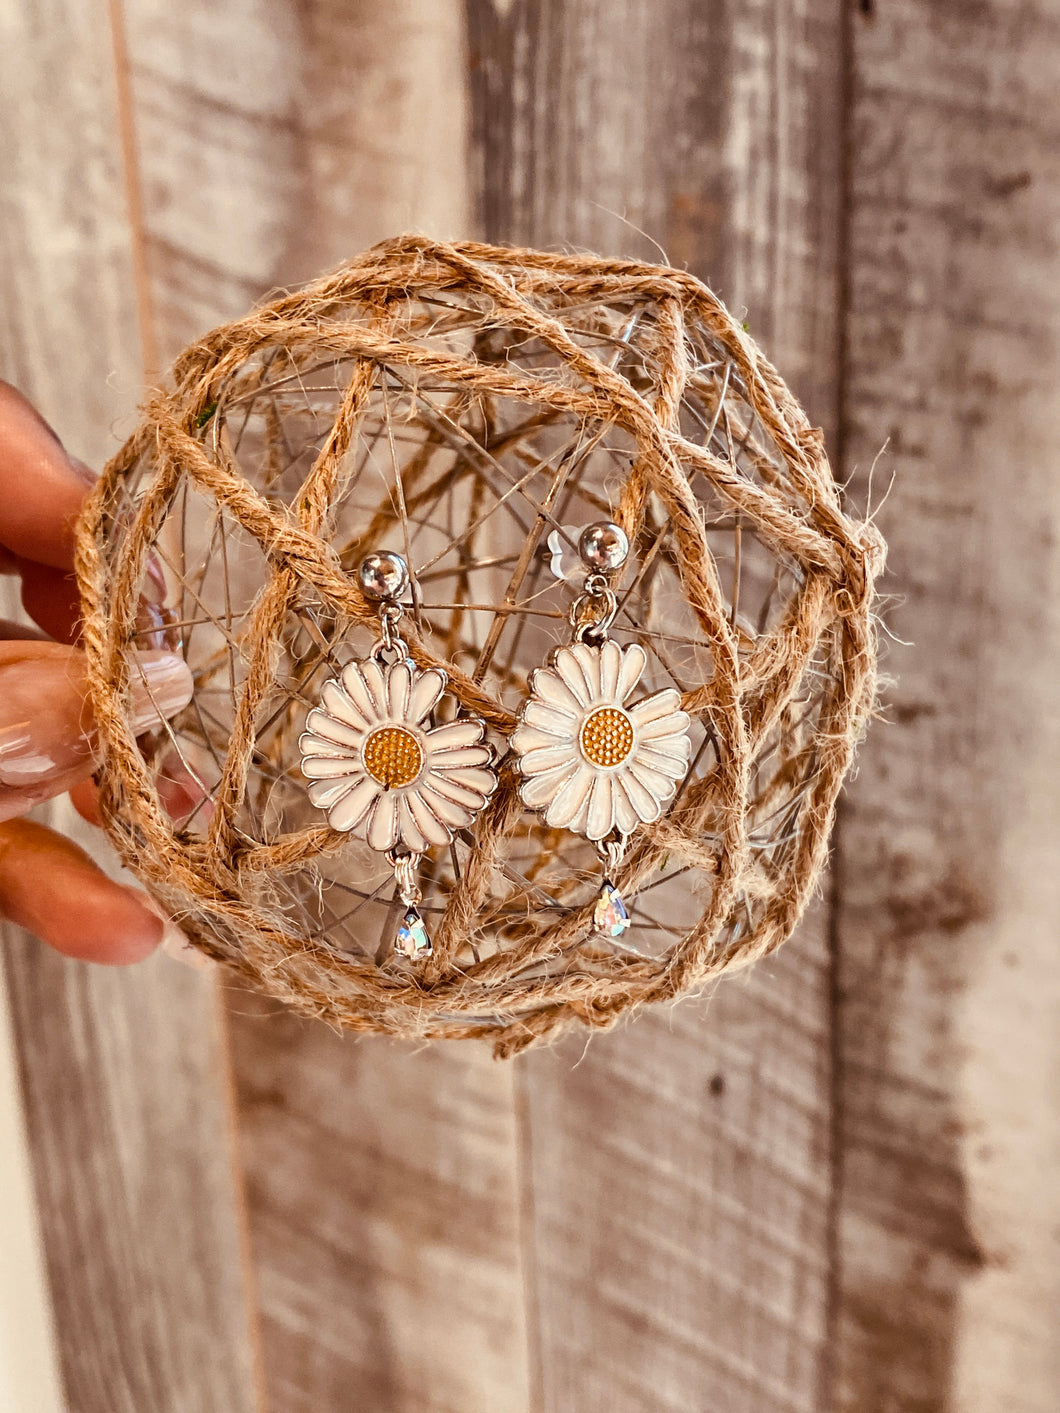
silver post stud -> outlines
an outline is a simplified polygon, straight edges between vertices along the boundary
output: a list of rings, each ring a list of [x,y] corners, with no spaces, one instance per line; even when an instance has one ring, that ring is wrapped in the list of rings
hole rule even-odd
[[[409,571],[405,559],[395,552],[384,550],[371,553],[364,558],[359,567],[358,580],[361,589],[367,598],[379,602],[399,599],[407,590],[409,583]]]
[[[584,564],[592,571],[606,572],[618,569],[626,560],[629,550],[628,538],[622,528],[613,522],[601,521],[589,525],[582,532],[579,543],[579,553]]]

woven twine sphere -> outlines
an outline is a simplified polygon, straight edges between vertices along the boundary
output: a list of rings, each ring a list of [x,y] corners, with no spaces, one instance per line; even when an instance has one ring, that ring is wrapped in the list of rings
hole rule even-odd
[[[819,433],[748,335],[707,288],[685,272],[649,264],[403,237],[381,245],[329,275],[215,331],[188,349],[103,477],[81,524],[78,560],[91,688],[101,737],[100,797],[107,830],[120,855],[199,947],[250,985],[340,1027],[422,1038],[490,1036],[505,1056],[576,1023],[604,1028],[639,1004],[675,997],[771,952],[789,935],[818,881],[837,793],[875,699],[873,580],[884,558],[876,529],[844,514]],[[392,949],[400,908],[387,859],[328,825],[308,800],[297,741],[324,681],[378,640],[379,610],[357,587],[365,555],[396,549],[413,570],[401,631],[417,664],[443,667],[450,680],[435,720],[451,719],[460,707],[485,719],[499,759],[500,786],[470,830],[422,859],[418,874],[434,955],[414,965]],[[611,637],[648,651],[641,693],[676,685],[692,721],[692,765],[668,810],[633,835],[615,880],[634,922],[620,940],[591,932],[602,867],[591,844],[523,809],[508,743],[531,670],[570,638],[569,607],[579,591],[564,575],[585,526],[612,519],[627,532],[631,552],[614,579],[619,605]],[[167,635],[194,670],[196,697],[166,728],[138,741],[129,720],[136,650],[148,640],[138,602],[152,552],[168,580]],[[161,807],[157,774],[176,757],[205,793],[202,803],[178,826]]]

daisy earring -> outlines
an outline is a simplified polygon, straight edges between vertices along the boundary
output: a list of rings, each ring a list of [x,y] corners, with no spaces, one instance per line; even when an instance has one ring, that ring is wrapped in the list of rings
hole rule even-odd
[[[484,740],[486,726],[478,716],[463,716],[441,726],[431,726],[430,716],[447,686],[447,674],[436,668],[422,670],[415,665],[397,628],[403,610],[399,601],[409,586],[409,570],[401,555],[385,551],[371,554],[360,565],[358,580],[364,595],[379,605],[381,636],[366,659],[351,662],[321,687],[320,705],[310,711],[299,742],[310,801],[325,812],[330,828],[356,836],[385,856],[394,870],[397,894],[406,908],[395,939],[395,951],[415,961],[431,955],[431,940],[418,907],[423,895],[415,882],[418,863],[431,846],[446,847],[457,832],[469,826],[497,786],[492,749]]]
[[[613,882],[630,836],[641,824],[658,820],[687,770],[691,752],[688,714],[681,709],[678,689],[665,688],[626,706],[647,665],[647,655],[639,643],[622,647],[608,637],[618,606],[609,576],[627,560],[629,542],[621,528],[609,521],[589,525],[580,536],[579,553],[587,573],[583,593],[571,608],[572,642],[552,653],[548,665],[531,673],[528,695],[511,741],[521,772],[520,795],[526,806],[543,814],[547,825],[581,834],[596,846],[606,874],[593,911],[593,930],[616,939],[629,927],[628,911]]]

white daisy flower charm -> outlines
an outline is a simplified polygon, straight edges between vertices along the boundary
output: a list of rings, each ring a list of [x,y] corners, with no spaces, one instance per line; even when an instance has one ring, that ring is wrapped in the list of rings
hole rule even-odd
[[[688,767],[691,750],[688,715],[680,706],[680,694],[674,687],[660,690],[630,706],[625,705],[646,668],[646,653],[638,644],[622,647],[608,639],[598,646],[579,641],[555,651],[548,666],[531,674],[530,694],[511,742],[521,769],[520,794],[527,807],[542,812],[548,826],[570,830],[597,842],[627,837],[642,823],[654,822],[674,795]]]
[[[454,834],[470,825],[496,787],[492,748],[484,742],[485,722],[468,716],[434,728],[427,721],[447,685],[446,674],[439,669],[420,670],[407,658],[386,665],[372,658],[348,664],[337,677],[323,683],[320,706],[310,711],[300,742],[303,775],[309,780],[308,793],[313,804],[325,812],[330,827],[361,838],[380,853],[402,849],[415,856],[451,842]]]

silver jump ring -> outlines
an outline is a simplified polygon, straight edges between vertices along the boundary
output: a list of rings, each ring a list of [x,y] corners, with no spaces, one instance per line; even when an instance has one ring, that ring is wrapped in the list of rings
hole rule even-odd
[[[407,645],[397,632],[396,627],[402,613],[401,606],[394,603],[388,603],[380,608],[380,639],[375,643],[370,651],[371,658],[379,662],[387,652],[394,652],[396,661],[409,657]]]
[[[582,642],[589,638],[601,639],[605,637],[617,614],[618,604],[616,595],[604,582],[602,586],[593,582],[603,576],[592,576],[586,583],[586,592],[579,596],[571,606],[570,619],[575,641]]]
[[[401,853],[391,850],[386,853],[386,858],[393,868],[400,900],[408,906],[416,906],[422,899],[422,893],[416,883],[416,873],[420,855],[412,853]]]
[[[629,835],[622,835],[617,838],[610,838],[605,840],[597,841],[595,845],[598,855],[603,863],[609,876],[613,877],[620,865],[625,853]]]

